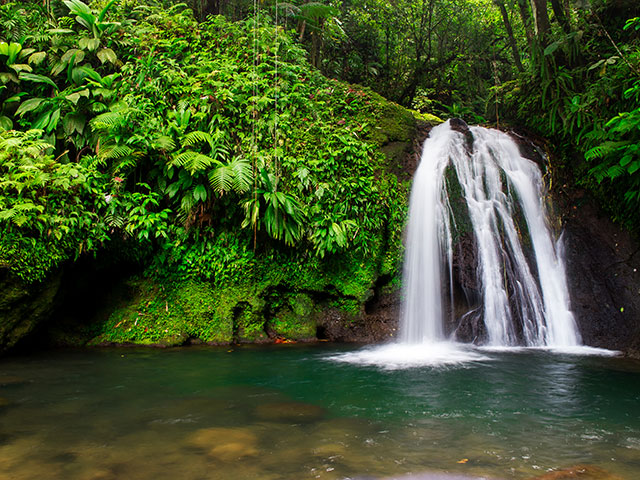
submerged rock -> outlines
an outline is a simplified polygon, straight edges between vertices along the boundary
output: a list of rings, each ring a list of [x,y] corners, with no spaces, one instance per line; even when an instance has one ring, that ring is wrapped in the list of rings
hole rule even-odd
[[[281,422],[308,423],[314,422],[323,418],[325,412],[323,408],[315,405],[295,402],[278,402],[260,405],[255,409],[254,413],[257,418],[261,420]]]
[[[258,454],[258,437],[250,430],[246,428],[233,428],[216,427],[197,430],[187,438],[187,444],[201,449],[206,451],[208,456],[212,457],[218,460],[231,462],[244,457],[254,456]]]

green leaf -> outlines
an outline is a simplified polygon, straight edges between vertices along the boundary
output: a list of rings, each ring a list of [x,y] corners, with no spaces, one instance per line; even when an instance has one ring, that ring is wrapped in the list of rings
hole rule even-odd
[[[78,70],[83,73],[83,78],[88,78],[96,82],[102,82],[103,79],[102,79],[101,75],[92,68],[88,66],[82,66],[75,69]]]
[[[66,99],[70,101],[76,106],[80,98],[80,94],[77,92],[75,92],[65,96]]]
[[[10,81],[15,83],[19,83],[18,77],[13,73],[11,72],[0,72],[0,82],[1,82],[5,84],[9,82]]]
[[[6,62],[7,65],[12,65],[16,60],[19,54],[22,49],[22,45],[18,43],[10,42],[12,43],[0,42],[0,55],[6,55],[8,58]]]
[[[51,132],[55,130],[57,127],[59,120],[61,112],[61,108],[57,108],[51,115],[47,128],[47,132]]]
[[[30,55],[27,61],[31,64],[38,65],[42,63],[42,62],[46,57],[46,52],[37,52]]]
[[[0,128],[6,130],[11,130],[13,127],[13,123],[11,119],[9,117],[5,116],[0,116]]]
[[[20,92],[10,97],[5,100],[5,104],[11,103],[14,102],[20,102],[21,97],[28,95],[27,92]]]
[[[552,54],[559,48],[562,43],[561,41],[555,41],[545,48],[544,52],[543,52],[545,56],[548,56]]]
[[[43,113],[37,120],[36,120],[32,126],[32,128],[37,130],[40,129],[45,129],[49,123],[49,121],[51,117],[51,111]]]
[[[82,134],[86,125],[86,117],[81,114],[74,114],[70,113],[65,116],[62,121],[65,135],[70,136],[75,132]]]
[[[101,62],[103,64],[106,62],[108,62],[115,65],[117,61],[117,57],[115,53],[112,49],[108,48],[105,48],[99,51],[98,50],[97,56],[98,58]]]
[[[107,4],[100,12],[98,16],[98,22],[103,22],[106,15],[110,8],[115,4],[117,0],[110,0]]]
[[[22,72],[31,72],[33,71],[32,67],[26,64],[13,64],[9,67],[12,69],[17,73],[19,74]]]
[[[81,49],[71,48],[65,52],[61,58],[61,62],[65,64],[65,65],[72,61],[75,64],[81,63],[85,56],[85,54]]]
[[[43,98],[35,98],[24,101],[16,111],[16,115],[21,116],[25,114],[38,108],[44,100]]]
[[[75,31],[71,29],[56,28],[54,29],[50,29],[46,32],[52,35],[60,35],[73,34],[76,32]]]
[[[20,80],[24,80],[39,83],[44,83],[49,85],[58,90],[57,85],[49,78],[45,76],[31,73],[22,72],[20,75]]]
[[[198,201],[204,202],[207,198],[207,190],[205,186],[201,184],[199,184],[194,188],[193,193],[194,198]]]

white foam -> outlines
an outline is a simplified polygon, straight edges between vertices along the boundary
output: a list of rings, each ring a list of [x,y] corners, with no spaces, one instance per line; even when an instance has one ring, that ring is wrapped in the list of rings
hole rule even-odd
[[[566,354],[584,356],[609,356],[609,357],[621,355],[621,352],[617,351],[583,345],[578,345],[576,346],[560,346],[540,347],[537,349],[559,354]]]
[[[602,356],[609,357],[621,355],[621,352],[607,349],[580,345],[575,346],[537,346],[529,347],[517,346],[513,347],[507,346],[478,346],[477,349],[484,352],[505,353],[512,353],[538,351],[542,351],[554,354],[564,354],[582,356]]]
[[[330,360],[345,363],[368,366],[373,366],[388,370],[393,370],[423,367],[439,367],[459,365],[471,362],[486,361],[492,359],[468,345],[448,342],[433,342],[429,343],[412,344],[398,343],[388,344],[376,347],[371,347],[351,352],[334,355],[326,358]]]

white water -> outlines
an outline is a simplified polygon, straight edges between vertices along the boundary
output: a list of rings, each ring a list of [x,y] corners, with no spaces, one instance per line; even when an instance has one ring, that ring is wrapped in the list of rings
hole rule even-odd
[[[545,214],[544,187],[540,171],[535,163],[521,156],[515,142],[507,135],[499,131],[476,127],[470,129],[474,139],[472,153],[467,152],[465,135],[451,129],[448,122],[432,129],[430,138],[424,144],[422,158],[414,179],[411,197],[404,272],[405,298],[401,321],[400,342],[406,344],[422,344],[446,341],[444,330],[444,304],[445,278],[452,282],[452,232],[455,227],[445,177],[447,166],[454,169],[465,199],[477,250],[478,266],[477,277],[481,286],[482,316],[486,330],[482,343],[491,346],[508,346],[520,344],[538,347],[574,347],[580,345],[580,338],[569,304],[569,298],[560,242],[555,239]],[[518,229],[526,229],[530,245],[523,246],[523,233]],[[519,226],[514,217],[518,211],[524,219]],[[525,253],[528,249],[532,250],[531,265]]]

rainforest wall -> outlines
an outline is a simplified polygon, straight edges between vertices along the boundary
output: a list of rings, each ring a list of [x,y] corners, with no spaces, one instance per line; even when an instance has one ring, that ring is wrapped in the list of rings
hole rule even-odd
[[[587,342],[631,351],[637,345],[638,195],[639,10],[633,1],[565,2],[563,9],[551,1],[541,18],[533,19],[532,2],[471,1],[333,2],[209,2],[52,0],[3,3],[0,8],[0,346],[4,350],[20,344],[158,344],[251,342],[320,339],[375,341],[392,337],[396,327],[404,226],[410,177],[428,126],[449,115],[518,131],[536,139],[548,160],[540,160],[565,231],[570,274],[575,280],[573,303]]]

